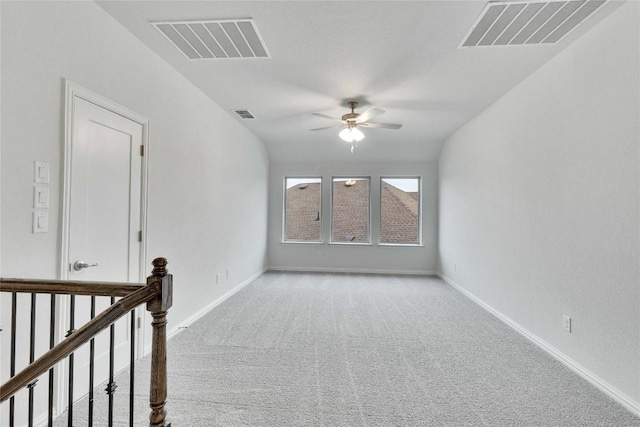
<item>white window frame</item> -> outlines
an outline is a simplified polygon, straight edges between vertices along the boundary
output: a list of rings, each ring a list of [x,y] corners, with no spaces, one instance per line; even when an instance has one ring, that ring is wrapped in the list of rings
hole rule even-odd
[[[282,217],[282,226],[281,243],[288,244],[323,244],[323,209],[322,211],[323,204],[324,180],[322,176],[284,176],[283,185],[283,194]],[[308,240],[286,239],[287,223],[286,225],[287,217],[287,179],[296,179],[307,180],[316,179],[320,180],[320,205],[319,209],[320,217],[320,225],[319,240]]]
[[[400,247],[423,247],[422,213],[422,203],[423,199],[422,190],[422,176],[380,176],[379,185],[379,219],[380,217],[379,226],[379,246]],[[418,243],[396,243],[382,242],[382,202],[383,180],[391,180],[394,179],[418,179],[418,214],[417,218],[418,226]]]
[[[344,176],[332,176],[330,185],[331,185],[330,209],[329,210],[330,217],[329,244],[334,245],[361,246],[372,246],[371,222],[372,216],[372,201],[371,192],[372,188],[371,185],[372,181],[371,176],[346,175]],[[333,231],[334,225],[333,221],[334,193],[333,189],[335,180],[347,180],[349,179],[364,179],[368,180],[369,190],[368,199],[369,197],[368,218],[368,229],[367,242],[337,241],[333,241]]]

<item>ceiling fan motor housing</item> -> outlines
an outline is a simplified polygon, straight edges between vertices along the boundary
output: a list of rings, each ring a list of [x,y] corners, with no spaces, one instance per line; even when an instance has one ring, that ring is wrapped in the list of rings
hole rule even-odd
[[[348,122],[355,122],[357,118],[360,114],[356,113],[347,113],[342,116],[342,120]]]
[[[354,109],[358,107],[358,102],[353,101],[349,101],[347,105],[351,108],[351,112],[343,115],[341,118],[344,121],[351,127],[355,126],[355,124],[356,120],[360,114],[354,112]]]

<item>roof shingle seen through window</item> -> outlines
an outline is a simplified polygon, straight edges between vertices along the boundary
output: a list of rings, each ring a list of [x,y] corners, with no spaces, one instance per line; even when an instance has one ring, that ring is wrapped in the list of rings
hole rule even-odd
[[[382,180],[381,203],[381,242],[386,243],[409,244],[419,244],[418,229],[418,202],[419,198],[417,192],[406,192],[383,181]]]
[[[369,208],[370,204],[369,193],[369,179],[355,180],[355,183],[347,186],[350,181],[346,181],[342,180],[333,182],[332,207],[332,242],[347,242],[349,241],[363,243],[369,242]]]
[[[342,181],[334,181],[333,186],[333,222],[332,241],[337,242],[343,241],[368,242],[369,232],[369,180],[358,180],[355,185],[349,187]],[[381,243],[419,244],[418,210],[419,196],[418,192],[406,192],[382,181],[381,202]],[[285,240],[320,241],[321,209],[321,183],[307,183],[294,186],[286,190],[286,227]]]
[[[320,231],[321,222],[320,218],[321,202],[321,183],[306,183],[304,184],[299,184],[287,189],[286,196],[286,227],[285,240],[317,241],[321,241]]]

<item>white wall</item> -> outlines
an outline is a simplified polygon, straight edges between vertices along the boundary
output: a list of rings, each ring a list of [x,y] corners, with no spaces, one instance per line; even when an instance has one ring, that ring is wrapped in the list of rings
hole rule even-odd
[[[443,275],[575,363],[628,406],[640,411],[640,298],[639,233],[640,229],[639,146],[639,3],[629,1],[447,140],[440,158],[439,261]],[[562,329],[563,313],[574,319],[571,335]]]
[[[148,262],[158,256],[166,257],[174,277],[174,304],[169,316],[169,329],[174,327],[239,284],[263,270],[266,264],[266,244],[268,160],[262,143],[227,113],[141,43],[93,2],[3,2],[1,6],[2,56],[1,72],[2,112],[1,276],[8,277],[59,278],[64,110],[64,78],[68,79],[150,119],[148,243]],[[31,234],[31,224],[34,159],[51,164],[49,233]],[[214,285],[214,273],[230,268],[231,278],[222,277],[220,285]],[[6,325],[7,310],[3,310],[2,324]],[[3,356],[2,371],[8,369]]]
[[[437,236],[437,163],[361,163],[355,162],[333,163],[320,163],[272,163],[270,167],[269,194],[269,267],[276,269],[335,271],[389,272],[400,273],[427,274],[436,272]],[[422,188],[422,214],[423,246],[417,247],[377,246],[379,232],[376,224],[379,224],[379,181],[381,176],[420,176]],[[372,245],[365,246],[361,245],[329,244],[330,232],[330,206],[331,180],[333,176],[351,176],[371,176],[371,225]],[[323,177],[322,235],[324,243],[282,243],[282,221],[284,177],[297,177]],[[350,156],[348,148],[345,148],[345,157]]]

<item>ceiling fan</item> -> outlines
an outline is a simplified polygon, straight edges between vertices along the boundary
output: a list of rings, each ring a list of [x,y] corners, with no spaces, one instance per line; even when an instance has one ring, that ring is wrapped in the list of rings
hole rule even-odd
[[[371,122],[369,120],[386,112],[379,108],[371,108],[362,113],[354,113],[359,103],[355,101],[350,101],[347,105],[352,109],[350,113],[345,114],[340,118],[330,116],[320,113],[311,113],[314,115],[336,121],[342,124],[310,129],[310,131],[319,131],[334,128],[340,128],[344,129],[339,134],[341,139],[352,144],[351,151],[353,154],[355,144],[364,138],[365,135],[357,128],[377,128],[392,129],[396,130],[401,128],[402,124],[395,124]]]

